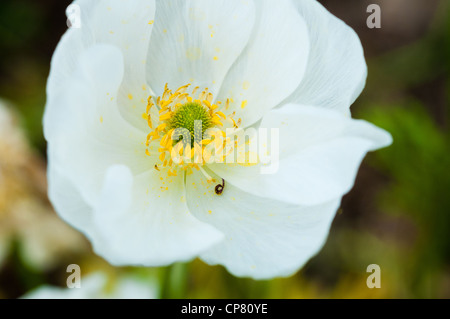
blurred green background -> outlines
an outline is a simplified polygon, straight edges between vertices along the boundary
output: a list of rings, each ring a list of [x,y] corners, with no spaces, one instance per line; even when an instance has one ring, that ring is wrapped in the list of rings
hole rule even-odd
[[[210,267],[198,260],[188,264],[178,264],[164,268],[114,268],[93,253],[89,244],[81,235],[58,219],[46,197],[45,165],[46,147],[41,124],[45,100],[45,89],[51,55],[66,27],[65,9],[71,1],[55,0],[1,0],[0,8],[0,97],[8,107],[0,119],[0,298],[16,298],[44,283],[64,287],[67,278],[66,267],[72,263],[79,264],[84,274],[101,269],[113,278],[126,274],[159,280],[162,298],[450,298],[450,136],[449,125],[450,93],[450,3],[446,0],[320,0],[333,13],[355,29],[362,41],[369,68],[367,87],[352,108],[353,117],[365,119],[391,132],[395,141],[391,147],[369,155],[362,165],[353,190],[344,197],[341,209],[335,219],[327,243],[321,252],[293,277],[268,281],[257,281],[235,278],[222,267]],[[382,12],[382,29],[368,29],[366,8],[370,3],[380,4]],[[366,285],[368,264],[378,264],[381,268],[381,289],[369,289]]]

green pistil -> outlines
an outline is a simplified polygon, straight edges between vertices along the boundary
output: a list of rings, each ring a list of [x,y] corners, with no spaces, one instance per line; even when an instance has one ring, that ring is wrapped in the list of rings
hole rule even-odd
[[[212,126],[212,122],[211,117],[205,108],[201,105],[197,103],[191,102],[193,103],[187,103],[178,108],[178,109],[172,117],[169,122],[169,129],[175,129],[183,128],[189,131],[191,136],[191,146],[193,146],[195,138],[197,135],[197,140],[201,141],[204,134],[206,130]],[[183,139],[181,136],[179,139],[175,141],[176,143]],[[197,123],[196,121],[202,121]]]

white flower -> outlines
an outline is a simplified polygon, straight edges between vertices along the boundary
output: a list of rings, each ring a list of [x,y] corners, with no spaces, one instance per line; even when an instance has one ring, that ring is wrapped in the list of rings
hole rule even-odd
[[[69,30],[62,39],[53,57],[47,90],[48,99],[44,120],[49,162],[49,195],[58,213],[90,239],[96,252],[115,265],[135,265],[158,266],[198,256],[209,264],[222,264],[235,276],[249,276],[257,279],[291,275],[320,250],[326,239],[330,225],[343,195],[351,189],[360,163],[367,152],[389,145],[392,141],[389,134],[364,121],[351,119],[349,108],[365,86],[366,66],[361,45],[355,33],[314,0],[224,0],[94,1],[82,0],[74,2],[81,7],[81,28]],[[207,127],[251,127],[280,128],[280,157],[278,173],[270,175],[260,175],[261,165],[193,164],[174,164],[167,155],[175,148],[169,139],[173,129],[187,123],[188,113],[201,112],[197,117],[207,121]],[[204,111],[182,106],[198,99]],[[206,151],[209,141],[203,141]]]
[[[42,286],[35,289],[22,296],[23,299],[157,299],[157,285],[153,282],[149,283],[130,276],[123,276],[118,278],[113,281],[104,273],[100,272],[96,272],[81,279],[81,287],[77,288],[63,288],[52,286]]]

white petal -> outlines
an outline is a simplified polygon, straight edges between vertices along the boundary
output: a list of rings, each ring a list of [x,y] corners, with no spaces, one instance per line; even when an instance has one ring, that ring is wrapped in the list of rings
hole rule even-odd
[[[257,279],[267,279],[275,277],[292,275],[320,250],[326,240],[330,226],[340,201],[336,200],[316,206],[308,207],[297,206],[253,195],[229,184],[225,186],[224,193],[220,196],[216,195],[214,191],[215,184],[208,183],[199,172],[187,177],[187,192],[189,208],[195,215],[199,219],[214,226],[225,234],[225,240],[200,256],[209,264],[222,264],[234,275],[242,277],[251,277]]]
[[[191,259],[223,239],[223,235],[213,227],[198,220],[190,214],[185,201],[184,178],[181,176],[168,178],[166,173],[160,173],[155,170],[133,178],[130,170],[123,166],[114,166],[109,169],[105,179],[102,194],[100,199],[95,207],[94,220],[97,237],[93,239],[94,250],[114,265],[134,265],[157,266],[167,265],[176,261],[183,261]]]
[[[302,82],[293,95],[289,97],[286,101],[335,109],[348,115],[350,106],[360,94],[365,85],[367,74],[367,68],[364,57],[363,49],[356,33],[342,21],[331,14],[318,1],[302,0],[293,0],[298,11],[307,23],[311,49],[306,72]]]
[[[117,265],[134,265],[157,266],[166,265],[176,261],[191,259],[223,239],[223,235],[214,228],[198,220],[189,213],[185,200],[183,178],[163,182],[159,179],[164,175],[153,173],[148,173],[141,175],[134,180],[128,169],[122,166],[114,166],[109,169],[105,179],[102,194],[94,209],[87,204],[76,189],[72,185],[58,170],[52,169],[49,173],[49,195],[56,210],[62,218],[81,231],[90,239],[96,252],[110,262]]]
[[[81,288],[62,288],[51,286],[42,286],[27,293],[20,299],[155,299],[157,287],[154,283],[150,283],[140,281],[132,277],[121,277],[115,280],[108,279],[104,273],[98,272],[81,277]]]
[[[86,201],[78,190],[73,184],[65,175],[66,171],[51,162],[51,157],[49,157],[49,161],[50,161],[47,173],[48,183],[48,195],[53,205],[55,210],[62,219],[81,232],[90,238],[95,234],[93,225],[92,214],[93,209]]]
[[[218,99],[224,102],[228,98],[232,101],[230,111],[236,111],[236,118],[242,118],[243,124],[246,127],[257,121],[268,111],[290,95],[300,83],[305,71],[309,50],[309,43],[306,24],[295,8],[290,0],[275,1],[271,0],[262,0],[257,2],[259,12],[259,16],[250,42],[243,53],[233,66],[226,78],[220,92]]]
[[[254,22],[255,14],[253,1],[205,0],[162,0],[157,2],[155,25],[151,40],[147,66],[149,83],[157,95],[162,94],[166,82],[172,90],[189,83],[202,88],[209,88],[211,92],[216,94],[228,70],[247,44]]]
[[[61,89],[77,70],[78,60],[80,56],[85,50],[93,45],[101,43],[113,45],[121,51],[124,61],[124,76],[119,95],[113,96],[120,101],[117,105],[122,115],[135,126],[145,128],[145,123],[140,116],[144,112],[150,92],[146,82],[146,73],[145,66],[150,36],[153,26],[148,22],[154,19],[155,7],[154,0],[140,0],[128,1],[106,0],[93,1],[83,0],[73,2],[80,6],[81,20],[81,28],[73,28],[67,31],[61,40],[52,58],[51,69],[46,91],[49,96],[58,94],[59,89]]]
[[[155,1],[138,0],[126,1],[109,0],[97,7],[96,16],[100,18],[102,22],[95,25],[95,31],[99,40],[98,41],[109,43],[115,45],[120,48],[124,58],[124,78],[117,97],[119,110],[126,120],[145,131],[149,128],[146,123],[141,116],[145,111],[147,104],[147,100],[151,92],[147,84],[146,77],[146,68],[148,48],[153,27],[150,22],[155,19],[155,10],[156,6]]]
[[[107,277],[102,273],[94,273],[81,279],[81,288],[75,288],[71,289],[67,288],[63,288],[52,286],[42,286],[29,292],[20,298],[25,299],[96,299],[105,298],[106,296],[104,292],[107,281]]]
[[[98,272],[81,277],[81,288],[62,288],[51,286],[42,286],[29,292],[20,298],[25,299],[155,299],[157,287],[154,283],[150,283],[140,281],[132,277],[121,277],[115,280],[109,280],[104,273]]]
[[[367,152],[389,145],[392,141],[391,136],[386,132],[365,121],[351,119],[336,111],[307,106],[290,104],[278,109],[273,110],[266,115],[262,121],[261,128],[279,128],[279,162],[276,162],[276,152],[274,152],[274,167],[278,169],[269,174],[261,174],[261,169],[266,168],[262,164],[251,167],[215,164],[210,167],[229,183],[256,195],[267,197],[296,204],[315,205],[339,198],[349,191],[352,187],[360,164]]]
[[[118,89],[122,80],[123,70],[123,58],[120,51],[114,46],[102,44],[98,44],[86,50],[80,57],[77,69],[68,82],[54,95],[49,95],[44,121],[45,134],[49,144],[49,150],[50,165],[58,165],[67,172],[67,176],[83,194],[84,198],[92,204],[100,192],[101,182],[108,166],[115,164],[125,164],[133,168],[133,172],[138,173],[152,168],[152,158],[145,155],[145,146],[146,134],[133,127],[120,116],[117,106],[117,100],[111,97]]]
[[[99,1],[83,0],[77,0],[72,3],[79,6],[80,10],[80,21],[84,27],[80,28],[71,28],[63,35],[54,52],[51,62],[50,74],[47,83],[47,95],[56,94],[59,89],[64,86],[76,69],[78,64],[78,60],[83,51],[88,47],[94,44],[93,36],[89,35],[91,34],[89,22],[93,20],[92,14]]]

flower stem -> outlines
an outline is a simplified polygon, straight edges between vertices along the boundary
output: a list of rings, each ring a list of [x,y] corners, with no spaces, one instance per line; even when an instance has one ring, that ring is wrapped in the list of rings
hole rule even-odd
[[[188,269],[188,264],[184,263],[177,263],[163,269],[161,288],[161,299],[182,299],[186,298],[187,289]]]

